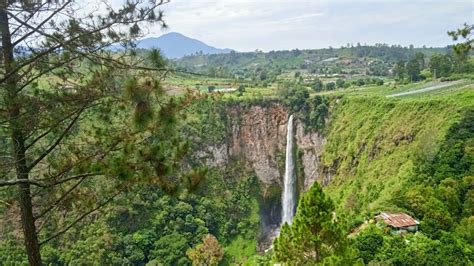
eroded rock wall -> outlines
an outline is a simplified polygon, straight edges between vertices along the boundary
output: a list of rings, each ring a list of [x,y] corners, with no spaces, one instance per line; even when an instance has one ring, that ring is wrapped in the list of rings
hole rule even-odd
[[[284,157],[286,141],[287,124],[290,113],[282,104],[275,102],[261,105],[242,106],[238,104],[227,109],[228,137],[226,142],[219,144],[212,144],[200,153],[207,155],[207,164],[214,166],[223,166],[230,160],[240,160],[246,166],[254,171],[264,189],[263,194],[267,193],[277,186],[281,188],[284,171]],[[304,179],[303,189],[307,190],[315,181],[321,178],[321,172],[318,166],[325,141],[324,137],[319,133],[305,130],[303,123],[297,118],[295,122],[295,137],[298,150],[302,153],[299,163],[303,165]]]

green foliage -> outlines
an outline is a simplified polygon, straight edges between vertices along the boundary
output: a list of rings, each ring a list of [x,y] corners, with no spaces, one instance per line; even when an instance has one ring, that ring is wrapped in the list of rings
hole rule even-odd
[[[386,208],[407,208],[405,203],[413,201],[413,211],[418,219],[422,216],[423,206],[429,199],[429,195],[434,195],[435,191],[429,192],[431,186],[441,180],[435,182],[434,175],[441,178],[452,177],[461,178],[466,175],[473,175],[464,172],[471,163],[460,163],[469,161],[470,155],[469,141],[461,142],[461,136],[465,135],[467,125],[473,125],[469,121],[470,101],[464,102],[438,99],[399,100],[347,97],[340,100],[332,114],[331,123],[327,129],[328,138],[324,150],[321,167],[331,175],[331,181],[325,191],[330,194],[340,208],[344,208],[348,216],[352,213],[364,216],[369,216]],[[420,180],[420,187],[424,189],[416,192],[417,184],[414,180]],[[433,179],[429,186],[421,182]],[[460,193],[461,205],[466,196]],[[456,121],[466,121],[460,123],[466,126],[457,126]],[[408,199],[396,192],[407,195],[412,194]],[[442,140],[447,136],[446,145]]]
[[[414,57],[407,62],[406,67],[406,72],[411,82],[418,81],[420,78],[421,66],[418,58]]]
[[[374,225],[370,225],[370,226],[357,235],[353,242],[353,246],[355,247],[358,252],[358,256],[363,259],[364,263],[367,264],[374,259],[375,256],[384,243],[384,238],[383,233],[381,229]]]
[[[339,78],[336,80],[336,84],[337,88],[344,88],[345,82],[343,79]]]
[[[394,75],[399,81],[403,81],[404,78],[406,73],[405,62],[403,60],[399,60],[401,61],[398,61],[393,70]]]
[[[471,216],[464,218],[460,221],[458,226],[456,227],[455,232],[458,236],[471,245],[471,247],[474,246],[474,217],[472,214]]]
[[[329,90],[334,90],[336,88],[336,84],[333,82],[328,82],[326,85],[326,89]]]
[[[378,86],[382,86],[384,83],[383,79],[378,78],[375,80],[375,84]]]
[[[364,79],[358,79],[355,84],[358,86],[362,86],[366,84],[365,83]]]
[[[448,31],[448,35],[452,37],[454,41],[458,41],[459,38],[461,38],[465,41],[457,43],[453,46],[454,50],[459,56],[464,57],[473,49],[473,45],[474,41],[472,38],[472,32],[474,28],[474,25],[465,23],[463,27],[454,31]]]
[[[213,76],[218,76],[256,82],[259,83],[280,80],[285,75],[294,80],[304,76],[308,72],[312,74],[320,74],[353,73],[364,74],[368,73],[375,76],[389,76],[389,71],[398,60],[407,61],[418,52],[429,56],[435,53],[446,53],[446,48],[417,48],[411,49],[397,45],[377,44],[373,46],[361,45],[327,49],[318,49],[283,51],[255,52],[204,55],[200,53],[182,58],[175,62],[178,67],[184,69]],[[349,60],[353,62],[348,66],[341,65],[342,60]],[[260,77],[262,71],[266,72],[267,77],[263,82]],[[318,87],[310,86],[314,89]]]
[[[245,261],[256,253],[256,239],[259,226],[258,205],[253,193],[257,193],[254,176],[246,176],[235,171],[226,173],[237,178],[231,180],[225,179],[224,174],[215,169],[210,169],[193,194],[183,192],[175,197],[167,195],[157,186],[136,185],[129,193],[135,197],[121,196],[114,205],[107,208],[105,216],[92,217],[76,229],[69,231],[58,241],[48,243],[42,250],[45,263],[60,264],[88,264],[92,262],[107,265],[121,265],[126,264],[143,265],[150,262],[168,265],[191,265],[191,260],[185,255],[188,250],[199,245],[207,234],[215,235],[226,248],[226,261]],[[14,242],[1,242],[0,247],[0,255],[5,255],[4,261],[21,261],[24,257],[22,249]],[[212,256],[223,257],[216,253]],[[210,241],[204,240],[206,246]]]
[[[299,201],[297,212],[291,225],[284,224],[281,230],[279,237],[274,240],[274,260],[281,263],[302,264],[314,264],[335,261],[348,263],[352,258],[346,256],[350,253],[343,223],[334,215],[335,208],[332,200],[325,195],[318,183],[315,183],[308,192],[303,195]]]
[[[332,182],[337,183],[337,187],[330,184],[326,191],[332,195],[349,215],[355,208],[355,214],[350,218],[354,220],[362,213],[366,218],[378,210],[398,210],[403,209],[421,222],[418,233],[400,236],[388,234],[371,225],[358,234],[353,241],[353,246],[365,263],[385,263],[399,265],[447,264],[452,265],[460,265],[469,264],[472,259],[472,192],[472,148],[474,136],[472,107],[470,103],[466,105],[461,102],[421,100],[392,102],[385,99],[364,103],[355,99],[345,99],[334,119],[329,129],[331,134],[325,149],[327,171],[333,171]],[[360,116],[356,115],[355,109],[364,110]],[[337,179],[338,175],[344,176],[344,179]],[[338,144],[344,145],[343,152]],[[344,118],[337,115],[348,114]],[[396,177],[396,181],[391,181],[391,177]],[[436,131],[432,127],[437,124]]]
[[[232,239],[232,241],[225,248],[225,256],[222,262],[223,265],[231,265],[248,263],[251,258],[256,255],[257,251],[256,248],[257,244],[255,239],[248,239],[247,237],[239,235]]]
[[[209,96],[197,99],[190,104],[187,108],[187,112],[182,113],[183,120],[180,124],[180,129],[185,136],[192,136],[193,140],[190,144],[190,149],[194,151],[198,150],[204,146],[222,143],[228,135],[227,123],[226,105],[223,101],[219,101]]]
[[[323,87],[323,84],[321,80],[317,78],[317,80],[316,78],[312,87],[313,90],[317,92],[322,91]]]
[[[148,55],[149,64],[154,67],[158,69],[164,68],[165,67],[167,63],[163,56],[162,55],[160,50],[158,49],[151,49]]]
[[[173,232],[160,238],[153,243],[153,248],[150,252],[150,257],[155,260],[165,265],[184,265],[189,264],[189,261],[184,255],[189,246],[190,240],[183,235],[177,232]]]
[[[448,55],[435,54],[431,56],[428,66],[429,66],[430,71],[435,79],[437,78],[449,76],[452,72],[453,66],[453,61],[452,56]]]
[[[0,258],[2,262],[2,264],[7,265],[28,265],[28,261],[23,247],[22,247],[20,243],[15,243],[11,241],[7,240],[4,240],[0,241]]]
[[[427,158],[423,164],[419,166],[420,177],[427,179],[430,184],[437,184],[446,178],[451,177],[458,180],[465,176],[474,176],[474,143],[474,127],[473,123],[474,115],[474,110],[468,109],[460,114],[462,114],[462,119],[457,123],[453,124],[447,133],[446,139],[442,144],[438,153],[432,158]]]
[[[360,234],[365,236],[357,237],[354,241],[354,245],[363,248],[369,248],[370,252],[368,253],[365,252],[359,253],[364,258],[364,262],[368,264],[409,265],[466,265],[470,264],[472,255],[472,248],[465,242],[451,235],[446,234],[439,240],[433,240],[421,233],[409,234],[404,236],[387,234],[383,235],[379,229],[367,228],[372,233],[363,232]],[[377,243],[369,243],[366,237],[372,234],[376,234]],[[374,233],[374,230],[378,230],[378,233]],[[382,242],[379,240],[382,236]],[[370,261],[365,261],[366,258]]]
[[[311,98],[307,89],[296,85],[286,84],[281,84],[279,91],[279,95],[283,102],[293,114],[297,114],[304,124],[306,129],[310,129],[322,131],[325,127],[327,117],[329,113],[330,98],[328,97],[317,95]]]
[[[203,237],[202,243],[197,245],[195,248],[188,250],[186,254],[192,261],[193,265],[197,266],[204,265],[214,266],[218,264],[222,259],[224,255],[224,252],[222,248],[219,244],[217,239],[213,236],[211,234],[207,234],[207,235]]]

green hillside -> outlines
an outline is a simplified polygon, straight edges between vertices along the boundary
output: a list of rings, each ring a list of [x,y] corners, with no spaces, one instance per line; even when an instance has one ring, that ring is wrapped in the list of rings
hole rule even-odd
[[[451,129],[463,119],[472,119],[471,115],[474,108],[474,92],[471,88],[469,91],[454,93],[448,96],[407,98],[399,99],[357,96],[344,98],[338,105],[333,114],[328,132],[328,138],[323,158],[323,163],[333,175],[326,190],[335,200],[341,208],[345,208],[353,214],[369,215],[379,211],[398,208],[393,202],[395,193],[418,182],[420,173],[417,169],[423,164],[431,164],[434,159],[451,134],[458,134]]]

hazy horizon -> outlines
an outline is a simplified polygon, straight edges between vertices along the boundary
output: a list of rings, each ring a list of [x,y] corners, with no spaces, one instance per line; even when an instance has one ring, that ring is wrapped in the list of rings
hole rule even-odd
[[[163,34],[156,36],[149,35],[142,38],[138,41],[144,40],[150,38],[159,38],[163,36],[171,33],[171,34],[175,33],[180,34],[188,38],[203,42],[207,45],[211,46],[218,49],[231,49],[237,52],[254,52],[257,50],[265,52],[276,51],[286,51],[298,49],[299,50],[325,49],[332,48],[337,49],[342,47],[340,46],[314,47],[310,48],[292,48],[284,49],[264,50],[258,49],[243,51],[237,50],[232,47],[222,47],[216,46],[211,43],[205,42],[198,38],[178,32],[174,31],[168,31],[163,32]],[[408,47],[412,44],[404,45],[399,44],[401,43],[360,43],[361,46],[375,46],[378,44],[385,44],[389,46],[396,46],[400,45],[403,47]],[[440,46],[436,46],[422,45],[418,46],[414,45],[414,48],[424,48],[446,48],[453,45],[454,41],[445,45]],[[356,47],[359,43],[348,43]],[[346,49],[348,44],[342,46],[344,46]]]

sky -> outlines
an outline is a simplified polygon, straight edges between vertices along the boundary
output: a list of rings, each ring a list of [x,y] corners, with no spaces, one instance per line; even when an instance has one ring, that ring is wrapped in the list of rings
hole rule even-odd
[[[210,45],[221,48],[229,48],[239,51],[253,51],[257,49],[265,51],[276,50],[323,48],[331,46],[338,47],[350,43],[373,44],[378,43],[399,44],[405,46],[412,44],[416,47],[426,46],[441,47],[453,43],[446,31],[460,28],[465,22],[474,23],[474,0],[369,0],[350,1],[346,0],[219,0],[172,0],[163,7],[168,30],[163,30],[157,27],[148,29],[148,36],[159,36],[168,32],[178,32],[190,37],[198,39]]]

